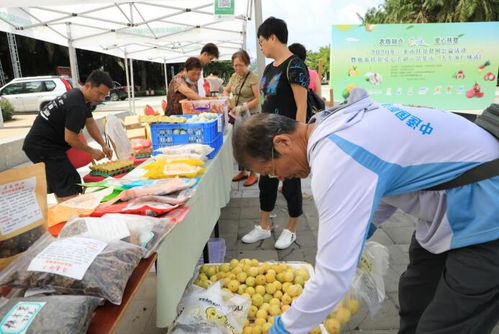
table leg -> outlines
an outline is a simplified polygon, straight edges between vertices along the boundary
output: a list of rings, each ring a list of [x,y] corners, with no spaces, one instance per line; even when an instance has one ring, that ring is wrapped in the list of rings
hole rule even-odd
[[[209,255],[208,242],[207,242],[204,247],[203,252],[203,257],[204,263],[209,263]]]
[[[217,221],[214,228],[214,234],[215,238],[219,238],[220,237],[219,226],[219,220],[217,220]]]

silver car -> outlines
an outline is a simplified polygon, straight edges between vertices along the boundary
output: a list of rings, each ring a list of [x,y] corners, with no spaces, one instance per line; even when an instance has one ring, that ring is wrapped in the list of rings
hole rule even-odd
[[[39,111],[49,102],[74,87],[71,78],[64,76],[36,76],[34,77],[26,77],[14,79],[2,87],[0,89],[0,96],[10,102],[16,112],[26,112]]]

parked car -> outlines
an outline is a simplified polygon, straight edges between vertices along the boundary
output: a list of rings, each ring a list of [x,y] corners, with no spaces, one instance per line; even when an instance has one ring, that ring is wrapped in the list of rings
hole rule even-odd
[[[40,111],[49,102],[69,90],[73,88],[73,83],[70,77],[66,76],[36,76],[30,77],[16,78],[0,88],[0,96],[10,102],[16,112],[21,112]]]
[[[127,88],[126,86],[121,86],[120,82],[113,81],[114,86],[110,91],[109,96],[105,99],[108,100],[115,101],[122,100],[126,99],[128,97]]]

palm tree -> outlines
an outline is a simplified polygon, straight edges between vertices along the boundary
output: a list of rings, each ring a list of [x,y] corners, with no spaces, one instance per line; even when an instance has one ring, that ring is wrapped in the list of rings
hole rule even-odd
[[[386,0],[385,4],[375,8],[370,8],[362,19],[363,23],[419,23],[442,22],[465,22],[488,21],[497,21],[499,18],[499,2],[495,0],[395,0]]]

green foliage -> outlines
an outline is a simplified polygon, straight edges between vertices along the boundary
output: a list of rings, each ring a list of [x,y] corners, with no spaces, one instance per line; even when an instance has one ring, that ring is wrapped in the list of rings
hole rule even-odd
[[[2,111],[3,120],[6,121],[11,120],[13,117],[14,109],[10,102],[6,100],[1,100],[0,98],[0,107]]]
[[[329,77],[329,73],[330,65],[329,67],[330,59],[330,46],[328,45],[329,46],[324,46],[319,48],[319,52],[313,52],[309,51],[307,52],[306,65],[311,69],[318,71],[319,65],[319,61],[322,60],[323,62],[323,75],[325,75],[328,79]]]
[[[205,78],[206,77],[211,73],[214,71],[218,72],[218,76],[223,79],[225,84],[228,83],[229,80],[231,76],[234,72],[231,61],[227,60],[228,61],[215,61],[208,64],[204,66],[203,70],[203,74]]]
[[[457,22],[497,21],[499,18],[499,2],[496,0],[401,0],[386,0],[384,4],[377,7],[368,9],[362,20],[364,24],[401,23],[434,23]]]

